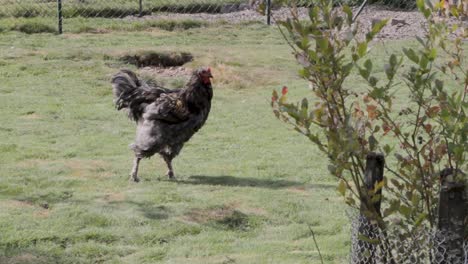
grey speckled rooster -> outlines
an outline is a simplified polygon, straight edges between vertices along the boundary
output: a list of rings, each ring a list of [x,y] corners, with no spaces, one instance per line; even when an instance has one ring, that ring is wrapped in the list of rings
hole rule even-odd
[[[135,120],[137,125],[135,142],[130,146],[135,154],[133,166],[130,177],[133,181],[138,182],[138,168],[140,160],[146,157],[150,157],[157,153],[161,155],[166,163],[168,168],[167,176],[171,179],[175,178],[172,163],[173,158],[177,156],[186,142],[203,126],[209,115],[213,93],[211,82],[212,75],[210,69],[203,67],[194,71],[190,79],[184,88],[171,90],[147,83],[139,79],[134,72],[127,70],[121,70],[112,79],[113,92],[115,99],[115,106],[119,110],[124,108],[128,109],[130,119]]]

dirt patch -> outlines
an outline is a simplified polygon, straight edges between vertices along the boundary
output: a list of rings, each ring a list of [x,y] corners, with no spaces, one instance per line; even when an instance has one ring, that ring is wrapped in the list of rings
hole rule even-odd
[[[210,224],[224,228],[229,229],[242,230],[246,230],[256,226],[257,224],[254,219],[261,215],[265,215],[267,213],[263,209],[257,208],[248,208],[248,210],[239,210],[235,204],[231,204],[213,208],[205,209],[193,209],[184,215],[183,218],[185,221],[198,223],[201,224]]]
[[[100,176],[108,177],[112,175],[106,171],[110,168],[106,162],[98,160],[85,160],[73,159],[64,161],[65,166],[69,168],[72,176],[80,177],[98,174]]]
[[[107,202],[121,202],[125,200],[126,199],[126,195],[122,193],[118,192],[116,193],[108,193],[104,195],[103,199]]]
[[[310,194],[308,190],[307,191],[306,187],[302,186],[294,186],[287,189],[290,192],[306,196],[310,196]]]
[[[185,214],[184,219],[190,222],[194,222],[204,224],[213,221],[219,221],[227,217],[232,215],[235,210],[233,207],[227,206],[223,206],[223,207],[207,209],[194,209],[189,212]]]
[[[11,209],[20,209],[24,210],[25,208],[34,209],[33,216],[41,218],[46,218],[49,216],[50,210],[43,208],[44,207],[35,206],[32,202],[28,201],[11,200],[7,200],[5,201],[1,201],[1,205],[0,208]],[[0,263],[4,263],[2,262],[0,262]]]
[[[168,68],[160,67],[143,67],[145,68],[141,68],[139,72],[143,75],[157,76],[160,77],[170,77],[168,78],[177,77],[187,77],[187,78],[191,75],[193,70],[189,68],[183,67],[166,67]]]
[[[171,67],[181,66],[193,60],[193,55],[189,53],[185,52],[162,52],[146,51],[142,51],[135,54],[124,55],[120,60],[126,63],[134,65],[140,68],[151,66],[152,67],[166,68]]]
[[[18,263],[25,264],[42,263],[46,263],[44,258],[36,256],[32,254],[28,253],[25,253],[20,255],[11,257],[0,257],[0,263],[7,264],[20,264]]]
[[[12,200],[7,200],[1,202],[2,207],[11,208],[31,208],[36,207],[31,203],[26,201]]]
[[[28,112],[20,117],[21,119],[32,120],[37,120],[42,118],[41,116],[33,111],[29,112]]]
[[[369,31],[373,20],[386,18],[390,20],[387,25],[377,37],[381,39],[404,39],[413,38],[416,36],[422,37],[427,27],[424,17],[416,10],[409,11],[392,9],[383,6],[373,5],[364,8],[357,20],[362,26],[362,31]],[[206,13],[190,14],[166,14],[162,13],[141,17],[127,17],[126,20],[186,20],[190,19],[195,20],[199,20],[212,23],[229,23],[233,24],[257,22],[265,23],[266,17],[260,14],[256,11],[252,9],[247,9],[241,11],[222,14],[210,14]],[[289,8],[280,8],[272,11],[272,22],[284,20],[291,16]],[[307,19],[308,15],[308,8],[298,8],[298,13],[301,18]],[[449,24],[454,22],[454,19],[448,18]],[[357,7],[354,7],[354,13],[357,13]],[[463,22],[468,26],[468,21]],[[404,23],[396,22],[400,21]]]
[[[33,215],[34,216],[38,218],[48,218],[50,213],[50,210],[49,210],[43,209],[45,210],[39,210],[34,212]]]
[[[43,167],[47,168],[54,167],[65,167],[70,170],[69,175],[77,177],[109,177],[113,175],[110,171],[110,166],[107,162],[100,160],[73,159],[59,160],[34,159],[30,159],[18,163],[17,166],[25,168],[39,168]]]

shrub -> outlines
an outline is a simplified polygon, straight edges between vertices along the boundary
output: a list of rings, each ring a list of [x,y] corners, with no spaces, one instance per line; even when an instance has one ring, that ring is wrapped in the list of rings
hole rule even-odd
[[[427,20],[429,30],[425,39],[417,38],[419,45],[417,49],[403,48],[403,55],[391,53],[383,69],[375,69],[372,59],[367,59],[369,44],[385,25],[386,20],[375,23],[372,30],[363,37],[357,35],[358,25],[353,24],[352,10],[346,5],[339,10],[333,9],[332,1],[320,0],[318,4],[309,11],[310,17],[308,21],[300,21],[293,8],[292,18],[280,23],[288,31],[284,35],[301,67],[300,75],[310,83],[315,103],[311,105],[306,97],[299,103],[288,103],[288,88],[284,86],[280,94],[274,90],[271,104],[275,115],[309,139],[330,159],[329,167],[330,174],[339,179],[338,190],[349,206],[367,209],[366,214],[384,230],[390,227],[397,227],[399,237],[410,239],[421,228],[434,228],[436,221],[437,192],[442,171],[449,173],[454,182],[466,181],[466,175],[462,171],[468,171],[466,152],[468,148],[468,69],[462,40],[468,33],[463,31],[458,37],[453,34],[457,27],[450,27],[445,23],[435,21],[433,14],[439,9],[426,6],[422,0],[417,1],[418,8]],[[376,184],[371,192],[366,189],[364,179],[366,155],[376,150],[396,157],[395,164],[385,164],[386,170],[391,176]],[[397,82],[403,82],[410,95],[403,109],[394,109],[395,87]],[[346,80],[356,70],[364,80],[362,92],[346,85]],[[384,187],[387,192],[383,214],[378,213],[371,203],[380,198],[380,192]],[[448,89],[448,81],[455,83],[454,89]],[[454,16],[458,17],[458,10],[452,10]],[[440,52],[446,54],[444,58],[439,57]],[[402,68],[403,62],[410,65]]]

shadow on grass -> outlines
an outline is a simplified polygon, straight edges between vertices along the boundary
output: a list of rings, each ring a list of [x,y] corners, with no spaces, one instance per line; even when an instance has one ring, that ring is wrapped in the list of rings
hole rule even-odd
[[[138,211],[142,213],[144,217],[145,217],[152,220],[160,220],[167,219],[169,216],[170,210],[166,207],[142,202],[130,201],[117,201],[119,202],[113,201],[115,202],[111,202],[107,205],[116,210],[119,206],[124,204],[129,205],[136,207]]]
[[[253,187],[275,189],[291,187],[321,188],[336,188],[332,185],[322,184],[305,184],[301,182],[284,180],[276,180],[264,179],[245,177],[223,176],[208,176],[197,175],[193,176],[190,176],[188,180],[181,180],[177,183],[197,185],[217,185],[235,187]]]

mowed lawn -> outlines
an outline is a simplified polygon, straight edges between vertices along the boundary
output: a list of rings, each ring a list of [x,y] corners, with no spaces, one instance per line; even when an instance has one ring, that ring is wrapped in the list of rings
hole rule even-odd
[[[292,98],[310,94],[306,83],[297,77],[297,67],[289,49],[275,28],[259,24],[246,24],[234,26],[224,24],[186,30],[166,31],[154,28],[141,31],[109,31],[103,34],[25,34],[17,32],[3,32],[0,38],[0,263],[321,263],[310,230],[314,231],[326,263],[346,263],[350,244],[350,226],[345,207],[335,188],[336,182],[327,172],[327,160],[312,144],[275,118],[269,106],[272,90],[288,84]],[[215,93],[212,110],[207,123],[187,144],[174,164],[178,181],[168,181],[164,176],[167,168],[158,156],[142,161],[140,174],[142,181],[137,184],[127,181],[133,158],[128,146],[133,140],[135,125],[113,107],[110,78],[120,67],[135,68],[119,61],[120,56],[142,50],[191,52],[195,58],[187,67],[212,66]],[[358,88],[362,81],[354,75],[348,84]],[[401,46],[402,42],[387,42],[387,48]],[[166,82],[168,86],[180,84],[180,80]]]

